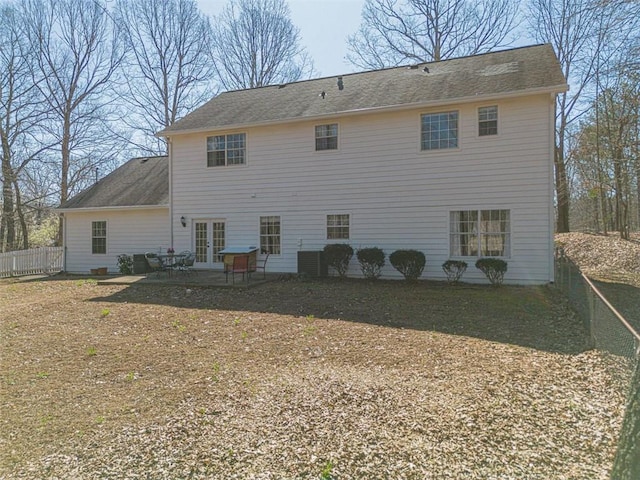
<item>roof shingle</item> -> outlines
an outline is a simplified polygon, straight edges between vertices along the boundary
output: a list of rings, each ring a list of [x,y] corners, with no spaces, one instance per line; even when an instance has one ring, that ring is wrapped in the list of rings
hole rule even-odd
[[[58,208],[62,209],[96,208],[105,207],[158,206],[167,206],[169,197],[168,156],[163,156],[151,157],[133,158],[100,180],[95,184],[70,199]]]
[[[543,90],[559,92],[568,88],[557,58],[550,44],[545,44],[435,62],[329,77],[284,84],[222,93],[158,134],[168,136],[196,131],[211,130],[336,115],[354,112],[403,106],[436,104],[463,98],[496,96],[520,92]],[[337,82],[341,76],[344,88],[340,89]]]

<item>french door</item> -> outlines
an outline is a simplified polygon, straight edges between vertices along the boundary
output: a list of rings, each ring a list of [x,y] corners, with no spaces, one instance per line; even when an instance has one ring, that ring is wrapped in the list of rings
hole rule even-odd
[[[193,235],[195,258],[195,266],[202,268],[222,268],[223,264],[222,256],[217,253],[225,248],[226,228],[224,219],[203,219],[194,221],[193,226]]]

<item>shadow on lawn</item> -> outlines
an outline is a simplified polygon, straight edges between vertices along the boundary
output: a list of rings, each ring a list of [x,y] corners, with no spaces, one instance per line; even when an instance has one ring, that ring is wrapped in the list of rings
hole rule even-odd
[[[473,285],[450,286],[440,282],[421,281],[411,284],[401,281],[381,281],[371,282],[355,279],[302,280],[269,282],[256,288],[236,290],[199,288],[187,289],[183,287],[171,286],[131,285],[107,297],[95,297],[90,301],[166,305],[180,308],[259,312],[350,321],[389,327],[436,331],[442,333],[467,336],[554,352],[573,354],[587,349],[586,334],[579,320],[572,314],[560,293],[549,287],[496,287]]]

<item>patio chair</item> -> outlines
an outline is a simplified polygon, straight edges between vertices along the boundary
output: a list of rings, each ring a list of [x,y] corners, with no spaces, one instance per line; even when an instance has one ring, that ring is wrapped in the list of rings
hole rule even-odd
[[[235,284],[235,273],[242,273],[243,282],[246,274],[246,282],[248,286],[250,274],[249,255],[235,255],[233,259],[233,263],[231,268],[232,278],[232,283]]]
[[[177,265],[178,270],[184,273],[189,273],[196,272],[193,267],[195,260],[195,254],[190,251],[184,251],[179,254],[181,258]]]
[[[168,270],[168,267],[164,263],[161,258],[160,258],[155,254],[148,251],[145,255],[146,260],[152,273],[155,272],[159,275],[160,273]]]
[[[263,279],[266,279],[266,265],[270,254],[267,252],[263,252],[267,255],[261,259],[257,259],[255,264],[252,269],[253,271],[257,271],[262,270],[263,272]]]

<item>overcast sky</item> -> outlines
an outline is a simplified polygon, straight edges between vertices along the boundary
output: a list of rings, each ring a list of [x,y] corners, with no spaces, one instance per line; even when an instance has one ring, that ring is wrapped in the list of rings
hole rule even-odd
[[[348,73],[356,70],[346,62],[347,45],[346,40],[348,36],[356,32],[360,24],[361,12],[364,0],[288,0],[291,13],[291,20],[300,30],[303,44],[312,58],[318,76],[329,76]],[[209,15],[220,13],[227,0],[198,0],[199,7],[205,13]]]

